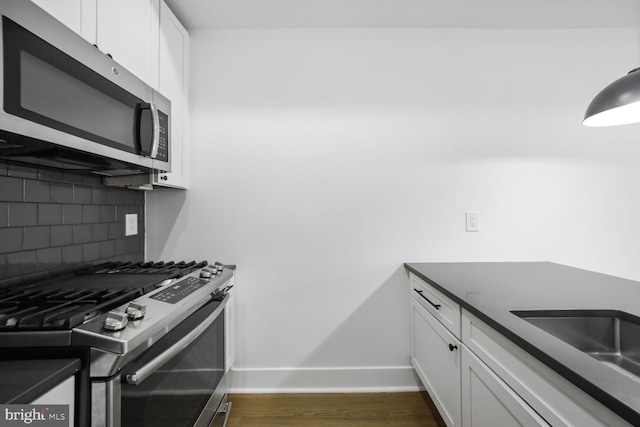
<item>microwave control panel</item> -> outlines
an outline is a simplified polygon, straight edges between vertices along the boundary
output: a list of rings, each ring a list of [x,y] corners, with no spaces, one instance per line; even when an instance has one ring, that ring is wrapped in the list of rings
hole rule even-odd
[[[162,111],[158,111],[159,121],[159,143],[157,155],[156,159],[161,161],[168,162],[169,160],[169,123],[168,116],[164,113]]]

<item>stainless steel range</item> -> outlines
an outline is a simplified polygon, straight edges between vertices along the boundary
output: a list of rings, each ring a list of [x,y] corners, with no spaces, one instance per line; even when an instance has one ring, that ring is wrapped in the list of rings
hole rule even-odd
[[[0,289],[0,346],[4,357],[42,357],[75,355],[83,360],[85,368],[79,383],[79,394],[89,394],[91,398],[77,404],[76,425],[109,426],[197,426],[224,425],[231,405],[226,400],[225,311],[235,267],[220,264],[159,262],[131,264],[115,263],[97,266],[77,273],[15,288]]]

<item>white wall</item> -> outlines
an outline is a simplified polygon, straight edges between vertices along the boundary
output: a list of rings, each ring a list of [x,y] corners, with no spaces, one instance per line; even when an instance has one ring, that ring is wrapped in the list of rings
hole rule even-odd
[[[640,63],[639,28],[628,29],[574,30],[204,30],[192,31],[191,96],[193,148],[189,191],[153,191],[147,198],[148,259],[204,259],[237,264],[237,305],[236,390],[407,389],[417,384],[408,366],[409,306],[403,262],[417,261],[549,260],[640,280],[640,228],[634,222],[640,209],[640,126],[589,130],[581,125],[582,114],[597,91]],[[465,233],[465,210],[480,210],[480,233]]]

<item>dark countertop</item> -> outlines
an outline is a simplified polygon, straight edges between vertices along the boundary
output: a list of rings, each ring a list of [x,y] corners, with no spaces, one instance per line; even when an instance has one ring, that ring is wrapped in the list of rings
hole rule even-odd
[[[28,404],[77,372],[81,369],[81,363],[79,359],[40,359],[36,360],[0,360],[0,404]]]
[[[548,262],[496,262],[492,263],[405,263],[406,268],[457,302],[465,309],[495,329],[507,338],[580,388],[633,425],[640,425],[640,379],[634,379],[607,366],[513,314],[509,310],[560,309],[613,309],[640,316],[640,282],[633,281]]]

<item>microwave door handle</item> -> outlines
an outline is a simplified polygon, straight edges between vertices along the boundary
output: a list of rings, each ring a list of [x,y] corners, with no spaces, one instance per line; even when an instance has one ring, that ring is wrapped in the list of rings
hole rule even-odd
[[[153,137],[151,149],[150,157],[155,159],[158,153],[160,140],[160,125],[158,107],[151,101],[150,106],[152,116],[153,126]]]
[[[127,374],[125,377],[126,382],[131,385],[138,385],[166,363],[177,355],[199,337],[217,318],[222,312],[227,302],[223,301],[213,312],[213,313],[193,330],[186,335],[165,351],[154,358],[148,363],[132,373]]]
[[[156,158],[159,149],[160,137],[160,133],[159,112],[156,105],[152,102],[148,103],[139,102],[136,108],[135,121],[137,139],[138,153],[143,156],[152,158]],[[151,125],[151,137],[143,140],[143,136],[147,136],[144,131],[147,127],[148,121],[143,121],[143,111],[149,110]]]

